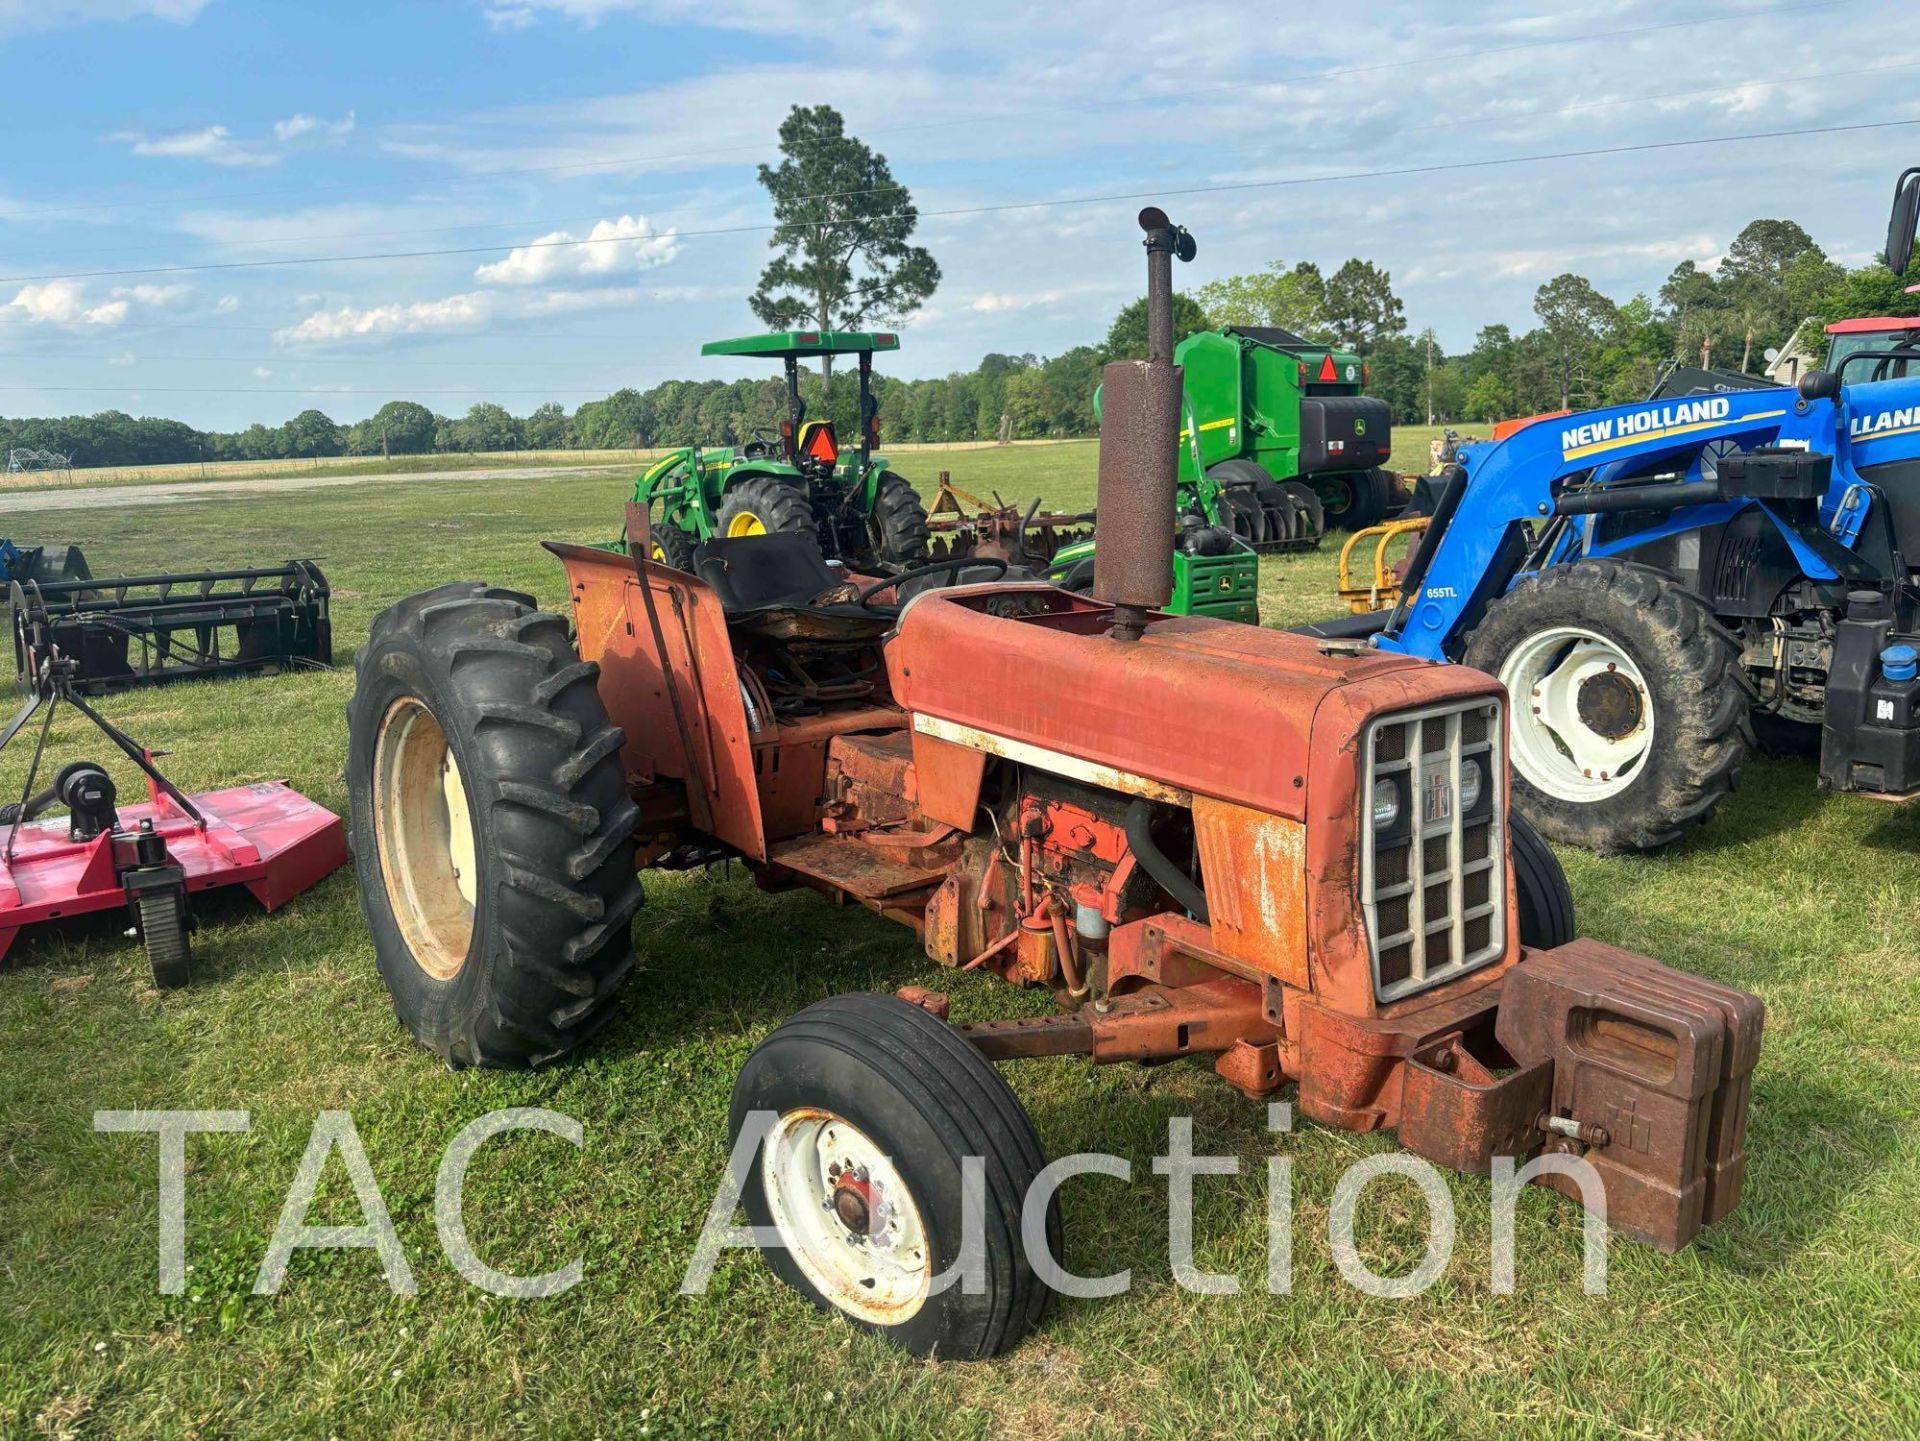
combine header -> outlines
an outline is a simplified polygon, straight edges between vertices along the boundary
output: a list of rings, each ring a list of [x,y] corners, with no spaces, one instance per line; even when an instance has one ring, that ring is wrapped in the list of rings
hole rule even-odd
[[[72,687],[89,696],[176,680],[323,667],[331,665],[330,588],[314,560],[294,559],[273,567],[62,580],[17,580],[9,586],[18,679],[29,687],[36,677],[35,636],[42,636],[76,664]]]

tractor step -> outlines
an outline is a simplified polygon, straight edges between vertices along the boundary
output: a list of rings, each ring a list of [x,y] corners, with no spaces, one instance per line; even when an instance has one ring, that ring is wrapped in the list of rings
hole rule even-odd
[[[774,865],[873,903],[939,885],[949,874],[948,866],[922,867],[846,836],[808,835],[775,844],[768,851],[768,860]]]

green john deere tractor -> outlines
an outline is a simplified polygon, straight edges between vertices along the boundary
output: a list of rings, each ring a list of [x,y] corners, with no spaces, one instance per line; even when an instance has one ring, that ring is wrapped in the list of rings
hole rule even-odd
[[[890,333],[790,331],[706,343],[702,355],[767,357],[783,361],[788,414],[777,432],[757,431],[736,447],[684,447],[667,454],[645,471],[636,483],[634,502],[657,509],[652,522],[653,559],[690,570],[694,548],[701,540],[788,531],[814,533],[825,555],[858,566],[912,567],[926,562],[928,541],[926,509],[916,492],[875,450],[879,437],[877,405],[871,386],[873,352],[898,349],[898,337]],[[860,434],[857,450],[847,451],[829,419],[807,419],[798,383],[801,360],[850,354],[858,357]]]

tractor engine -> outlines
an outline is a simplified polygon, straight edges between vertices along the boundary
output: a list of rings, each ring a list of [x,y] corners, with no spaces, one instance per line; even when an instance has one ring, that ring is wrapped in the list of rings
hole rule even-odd
[[[947,880],[929,902],[925,935],[929,957],[949,966],[989,965],[1013,982],[1058,988],[1074,999],[1109,995],[1108,940],[1113,927],[1147,916],[1155,908],[1157,889],[1137,868],[1126,835],[1129,798],[1040,771],[1017,769],[1009,795],[990,806],[991,836],[971,839]]]

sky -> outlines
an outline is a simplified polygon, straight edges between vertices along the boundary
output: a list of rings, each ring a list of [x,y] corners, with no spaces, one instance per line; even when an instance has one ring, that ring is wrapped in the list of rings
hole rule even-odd
[[[1488,322],[1529,327],[1534,289],[1569,268],[1621,299],[1656,288],[1682,259],[1711,265],[1750,218],[1795,218],[1837,259],[1858,264],[1880,248],[1894,175],[1920,158],[1920,7],[1909,0],[1535,0],[1424,4],[885,0],[806,4],[775,0],[0,0],[0,416],[123,410],[231,430],[317,406],[344,423],[406,396],[453,415],[491,399],[522,415],[549,398],[571,407],[620,387],[766,373],[752,361],[700,358],[701,341],[760,329],[745,302],[768,258],[769,202],[755,178],[791,105],[833,103],[911,190],[944,280],[885,368],[914,377],[971,369],[986,351],[1047,355],[1096,339],[1144,283],[1135,211],[1154,200],[1195,234],[1200,255],[1176,277],[1184,288],[1279,261],[1370,258],[1389,270],[1412,323],[1458,351]],[[1842,126],[1883,128],[1734,141],[1731,137]]]

